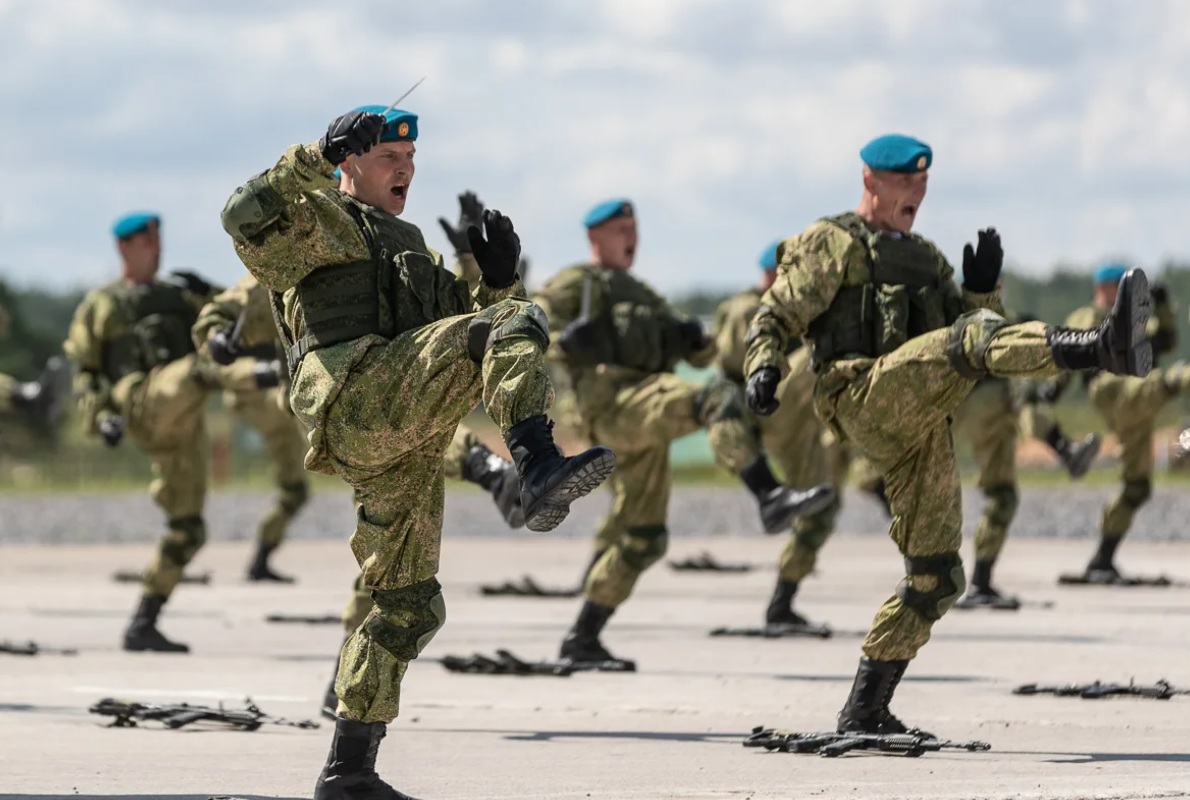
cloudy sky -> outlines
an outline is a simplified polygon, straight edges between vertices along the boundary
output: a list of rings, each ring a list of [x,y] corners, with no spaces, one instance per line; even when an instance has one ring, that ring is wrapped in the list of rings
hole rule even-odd
[[[955,258],[977,227],[995,224],[1016,267],[1042,273],[1059,260],[1084,262],[1119,253],[1149,266],[1190,252],[1190,3],[1179,0],[598,0],[317,0],[0,0],[0,116],[6,128],[0,163],[10,188],[0,199],[0,269],[17,282],[57,286],[91,285],[115,274],[109,224],[126,210],[148,208],[164,214],[165,266],[188,266],[227,282],[241,274],[218,217],[227,195],[247,177],[271,165],[290,143],[316,141],[332,117],[362,103],[389,103],[424,74],[427,81],[402,105],[421,114],[418,171],[405,216],[423,227],[432,246],[447,247],[435,217],[456,215],[454,195],[469,187],[514,218],[539,278],[585,256],[581,215],[597,200],[624,194],[637,202],[642,234],[637,270],[663,290],[736,286],[753,281],[755,258],[771,239],[792,234],[819,216],[853,207],[859,194],[858,149],[874,135],[895,130],[923,137],[936,149],[931,185],[917,228]]]

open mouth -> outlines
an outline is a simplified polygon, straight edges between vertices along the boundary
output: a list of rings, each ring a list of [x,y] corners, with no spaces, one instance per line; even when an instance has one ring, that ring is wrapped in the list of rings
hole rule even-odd
[[[625,255],[629,258],[634,258],[635,254],[635,247],[628,247],[625,251]]]
[[[918,206],[915,204],[908,204],[903,206],[901,212],[902,216],[911,219],[915,216]]]
[[[407,185],[396,185],[390,190],[392,194],[396,197],[401,198],[405,198],[407,189]]]

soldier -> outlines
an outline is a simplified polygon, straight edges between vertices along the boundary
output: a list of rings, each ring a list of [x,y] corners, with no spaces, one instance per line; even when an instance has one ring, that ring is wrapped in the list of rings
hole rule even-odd
[[[1083,577],[1088,583],[1115,584],[1124,580],[1115,565],[1114,556],[1137,511],[1150,498],[1152,487],[1154,426],[1157,415],[1172,398],[1190,392],[1190,367],[1180,361],[1164,369],[1156,369],[1142,377],[1124,377],[1101,371],[1087,372],[1085,379],[1090,403],[1120,443],[1122,491],[1104,506],[1101,517],[1099,547],[1086,567]],[[1070,328],[1087,329],[1100,325],[1116,303],[1119,278],[1127,272],[1125,265],[1110,263],[1102,266],[1094,275],[1094,299],[1092,305],[1077,309],[1065,322]],[[1176,345],[1176,317],[1164,286],[1154,285],[1152,295],[1154,313],[1148,331],[1154,351],[1159,355],[1172,351]],[[1060,376],[1046,393],[1056,399],[1070,382],[1068,376]]]
[[[851,460],[849,449],[826,431],[814,414],[813,401],[814,374],[809,367],[809,354],[798,339],[790,339],[787,374],[778,389],[779,411],[770,417],[748,415],[764,450],[780,468],[784,481],[794,489],[808,489],[825,481],[839,488],[845,483]],[[804,626],[810,623],[793,608],[799,583],[813,571],[819,551],[832,532],[841,506],[841,492],[831,504],[816,513],[794,519],[792,531],[779,558],[777,583],[765,614],[766,625]],[[764,294],[777,278],[777,241],[763,252],[758,263],[763,273],[760,284],[723,301],[716,309],[713,326],[720,374],[742,391],[745,385],[744,362],[747,349],[747,334]],[[863,487],[879,498],[878,480]]]
[[[979,486],[987,500],[974,536],[975,560],[966,592],[955,604],[955,608],[968,609],[980,607],[1014,610],[1021,608],[1019,599],[1003,595],[992,586],[992,572],[1004,545],[1019,504],[1019,493],[1015,468],[1019,420],[1029,419],[1029,433],[1036,437],[1031,427],[1039,425],[1044,413],[1033,399],[1037,382],[1032,380],[1010,381],[1000,378],[991,377],[980,381],[952,415],[952,431],[956,438],[969,442],[979,469]],[[1050,443],[1073,479],[1078,479],[1086,472],[1099,450],[1101,438],[1093,433],[1077,444],[1067,441],[1054,422],[1048,429],[1045,440]]]
[[[953,269],[934,244],[910,231],[925,194],[932,150],[917,139],[895,135],[877,138],[862,150],[864,190],[857,211],[823,219],[780,245],[778,276],[753,324],[745,366],[748,404],[754,412],[767,416],[778,409],[778,391],[791,337],[807,337],[818,379],[814,397],[818,417],[869,459],[884,476],[893,516],[890,534],[905,557],[906,577],[878,613],[865,642],[855,681],[838,721],[838,731],[895,733],[908,730],[889,710],[889,702],[910,661],[928,639],[931,627],[962,594],[960,483],[947,419],[984,376],[1048,377],[1063,369],[1097,369],[1145,375],[1152,359],[1144,328],[1149,312],[1148,282],[1138,269],[1124,277],[1117,305],[1098,328],[1087,332],[1032,323],[1009,325],[999,313],[998,280],[1004,256],[995,230],[980,231],[978,248],[964,248],[962,293],[953,281]]]
[[[585,603],[561,647],[561,657],[578,662],[618,662],[600,643],[600,634],[617,607],[627,599],[640,575],[663,556],[667,546],[666,516],[671,484],[669,446],[672,441],[706,427],[717,462],[741,479],[757,499],[763,526],[770,533],[784,529],[795,516],[817,513],[833,501],[833,492],[827,485],[800,492],[778,484],[745,417],[740,389],[721,378],[702,387],[672,374],[679,360],[704,367],[713,361],[717,348],[698,320],[678,314],[648,285],[630,275],[637,244],[637,228],[632,203],[616,199],[596,206],[585,218],[592,262],[567,268],[548,281],[536,298],[549,317],[553,356],[566,367],[587,439],[616,449],[619,467],[612,478],[613,506],[597,533],[596,558],[585,581]]]
[[[183,570],[206,541],[206,528],[202,517],[207,485],[204,414],[209,389],[201,378],[190,332],[200,309],[217,290],[193,273],[174,272],[170,281],[156,280],[161,253],[159,216],[141,213],[123,216],[112,228],[122,263],[122,277],[88,293],[74,315],[64,350],[76,367],[75,390],[85,430],[114,448],[127,432],[136,446],[151,458],[154,476],[149,492],[168,520],[154,560],[144,574],[142,599],[124,636],[123,649],[134,651],[189,652],[186,645],[168,640],[156,627],[157,617],[183,575]]]
[[[293,583],[293,578],[273,572],[269,562],[272,554],[284,539],[290,522],[308,501],[309,489],[303,465],[306,443],[293,415],[284,403],[279,355],[268,292],[250,276],[245,276],[237,285],[219,294],[202,309],[192,332],[202,366],[214,384],[223,388],[225,405],[237,416],[260,434],[273,466],[279,496],[258,524],[257,549],[247,573],[248,580]]]
[[[615,467],[614,453],[598,447],[567,459],[554,444],[546,413],[552,394],[543,364],[549,329],[540,309],[526,300],[516,270],[521,245],[510,220],[495,210],[484,213],[483,231],[471,227],[467,234],[482,277],[474,293],[442,267],[442,258],[426,246],[420,229],[400,219],[413,176],[418,116],[401,110],[367,105],[336,118],[318,142],[291,147],[276,165],[236,190],[223,211],[222,221],[247,269],[269,290],[291,377],[290,405],[309,433],[308,470],[339,476],[352,487],[358,512],[351,545],[374,603],[369,613],[342,649],[336,689],[338,717],[328,759],[315,787],[315,800],[405,799],[375,773],[375,760],[388,723],[397,716],[402,675],[444,622],[444,602],[437,578],[444,497],[443,454],[461,421],[480,401],[501,429],[519,475],[524,516],[529,530],[550,531],[568,515],[570,503],[596,488]]]

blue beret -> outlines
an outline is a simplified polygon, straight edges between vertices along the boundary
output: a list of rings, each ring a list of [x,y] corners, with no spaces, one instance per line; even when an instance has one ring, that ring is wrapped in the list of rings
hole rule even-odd
[[[759,261],[759,266],[765,270],[773,270],[777,268],[778,260],[778,248],[783,240],[775,240],[761,255]]]
[[[384,115],[386,123],[379,142],[408,141],[416,141],[418,134],[418,116],[414,113],[398,109],[393,109]],[[365,105],[352,110],[354,111],[377,114],[385,112],[386,106],[376,105]]]
[[[932,150],[927,144],[908,136],[897,134],[890,134],[873,139],[860,152],[861,159],[868,167],[875,170],[903,173],[915,173],[929,169],[932,163]]]
[[[1094,275],[1094,284],[1118,284],[1127,271],[1127,267],[1116,262],[1111,262],[1104,264],[1097,269]]]
[[[146,230],[151,222],[160,226],[160,216],[150,212],[137,212],[127,214],[116,221],[112,228],[113,236],[117,239],[124,239]]]
[[[589,229],[617,217],[634,217],[634,210],[630,201],[623,198],[604,201],[597,205],[588,212],[583,221],[584,226]]]

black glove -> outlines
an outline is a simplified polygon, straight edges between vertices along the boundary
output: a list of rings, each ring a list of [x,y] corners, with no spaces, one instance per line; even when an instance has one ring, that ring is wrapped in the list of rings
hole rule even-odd
[[[110,447],[116,447],[120,442],[123,436],[126,425],[125,420],[122,416],[114,415],[110,415],[105,417],[100,421],[98,426],[99,432],[105,444]]]
[[[341,164],[349,154],[363,155],[378,143],[386,123],[385,118],[378,114],[353,111],[334,119],[319,143],[322,154],[329,162],[337,166]]]
[[[471,246],[467,236],[468,229],[473,226],[481,226],[485,207],[473,191],[467,191],[458,196],[460,211],[457,227],[452,225],[444,218],[438,218],[439,222],[456,253],[460,255],[472,253]]]
[[[748,377],[745,393],[745,397],[748,408],[753,412],[761,416],[769,416],[777,410],[779,403],[776,399],[777,388],[781,378],[779,369],[772,367],[760,367]]]
[[[969,243],[965,245],[963,255],[963,285],[969,291],[976,293],[990,293],[996,288],[1003,264],[1003,251],[999,235],[993,227],[978,232],[978,241],[976,249]]]
[[[706,335],[702,323],[697,319],[692,318],[678,324],[678,331],[683,347],[683,353],[688,354],[698,352],[706,346]]]
[[[253,378],[258,389],[264,389],[273,388],[279,386],[281,382],[281,367],[279,359],[263,360],[257,362],[253,368]]]
[[[580,356],[595,349],[598,345],[601,337],[601,329],[595,320],[579,318],[573,321],[564,328],[559,338],[559,345],[564,352],[572,356]]]
[[[1167,305],[1169,300],[1167,287],[1163,284],[1159,283],[1155,283],[1151,285],[1151,297],[1154,306]]]
[[[210,295],[214,289],[213,285],[194,272],[183,270],[176,270],[171,272],[170,282],[197,295],[204,296]]]
[[[517,269],[520,253],[520,240],[514,229],[512,221],[497,210],[484,210],[483,215],[483,234],[475,224],[467,228],[467,235],[471,248],[481,271],[483,281],[490,287],[498,289],[506,288],[513,285],[517,278]]]
[[[208,351],[212,360],[219,365],[226,366],[231,364],[239,357],[239,350],[238,343],[232,341],[231,332],[225,329],[219,329],[213,333],[208,343]]]

